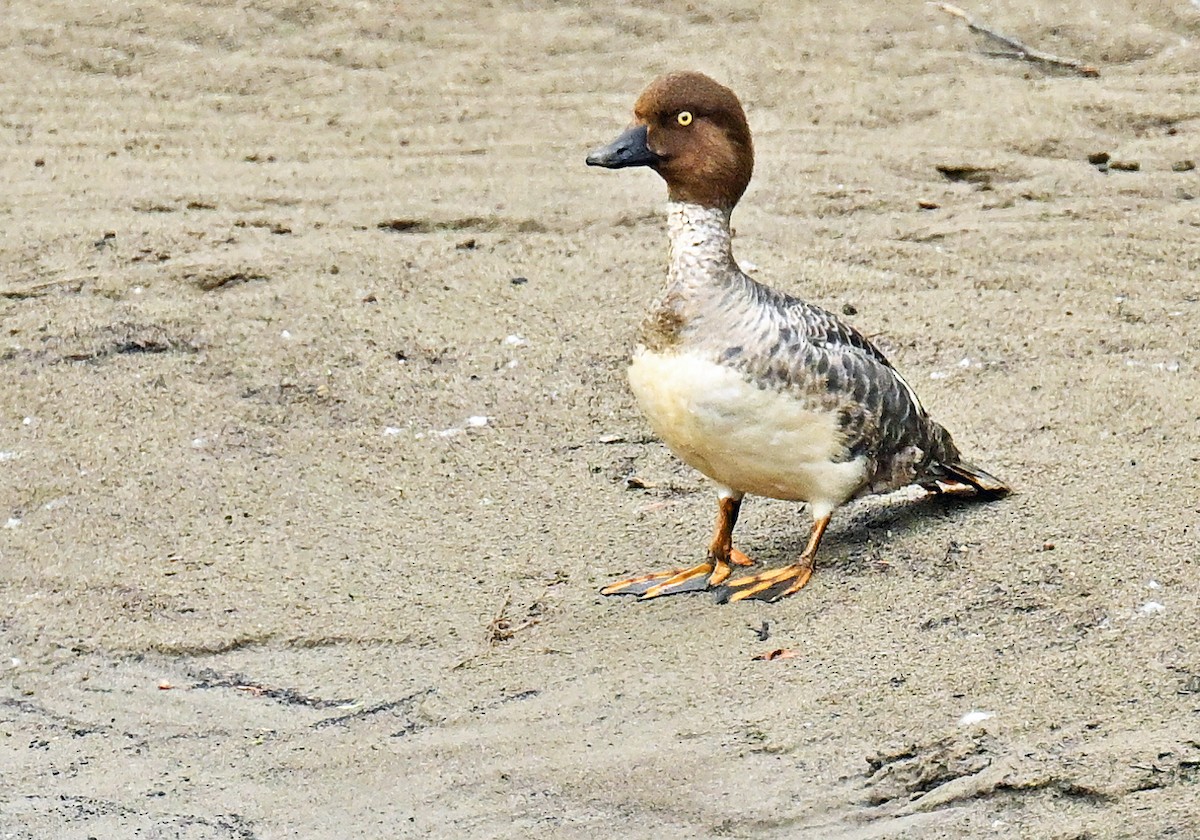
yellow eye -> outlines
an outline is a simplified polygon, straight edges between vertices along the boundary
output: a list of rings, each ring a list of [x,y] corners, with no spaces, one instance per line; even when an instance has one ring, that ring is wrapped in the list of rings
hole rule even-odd
[[[677,122],[682,126],[687,126],[691,124],[693,120],[693,116],[691,112],[687,111],[681,111],[677,116]]]

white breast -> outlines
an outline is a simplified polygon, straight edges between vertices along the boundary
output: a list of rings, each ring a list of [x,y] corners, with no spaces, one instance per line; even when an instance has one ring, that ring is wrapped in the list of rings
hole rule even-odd
[[[692,353],[658,353],[639,348],[628,371],[632,390],[656,433],[683,461],[728,488],[760,496],[811,502],[815,516],[828,512],[853,496],[866,480],[864,459],[834,462],[841,447],[834,413],[806,410],[792,395],[769,388],[759,388],[734,370]]]

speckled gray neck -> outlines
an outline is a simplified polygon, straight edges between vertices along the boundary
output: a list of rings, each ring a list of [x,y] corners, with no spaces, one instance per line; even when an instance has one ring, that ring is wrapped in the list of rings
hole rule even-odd
[[[685,203],[671,202],[668,206],[668,229],[671,249],[670,266],[670,284],[691,288],[704,280],[712,280],[738,271],[732,255],[731,244],[730,210]]]
[[[711,318],[724,319],[723,313],[745,310],[745,302],[736,303],[727,298],[733,289],[748,283],[734,261],[731,250],[730,211],[688,203],[672,202],[668,204],[668,227],[670,243],[670,263],[666,286],[642,325],[640,340],[646,347],[661,348],[676,344],[690,336],[705,341],[711,331]]]

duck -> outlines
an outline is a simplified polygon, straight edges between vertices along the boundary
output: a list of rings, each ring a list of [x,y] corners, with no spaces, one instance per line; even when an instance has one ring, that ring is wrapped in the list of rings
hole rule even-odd
[[[586,165],[610,169],[649,167],[666,182],[669,259],[665,285],[641,324],[628,372],[630,389],[654,432],[677,457],[716,484],[718,500],[715,530],[702,563],[620,579],[599,590],[605,595],[635,595],[642,599],[710,590],[721,603],[750,599],[773,602],[800,592],[812,578],[818,548],[836,509],[857,498],[917,485],[932,494],[960,493],[990,501],[1009,494],[1008,484],[963,460],[949,432],[931,417],[901,373],[865,335],[830,312],[753,280],[733,257],[731,215],[749,185],[754,167],[753,141],[746,115],[736,93],[703,73],[682,70],[654,78],[635,101],[632,122],[615,140],[589,152]],[[733,568],[755,564],[733,545],[733,533],[746,495],[806,503],[813,518],[803,553],[789,565],[733,577]]]

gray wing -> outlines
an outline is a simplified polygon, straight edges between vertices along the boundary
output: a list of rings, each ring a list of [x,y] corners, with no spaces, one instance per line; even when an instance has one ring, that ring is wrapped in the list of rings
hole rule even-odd
[[[943,428],[931,420],[911,387],[880,350],[861,333],[826,310],[759,285],[759,296],[776,298],[766,306],[774,315],[777,339],[769,353],[771,371],[797,393],[819,402],[824,409],[836,411],[844,438],[845,460],[865,455],[872,464],[872,483],[899,485],[909,483],[931,463],[948,457],[953,446]]]

